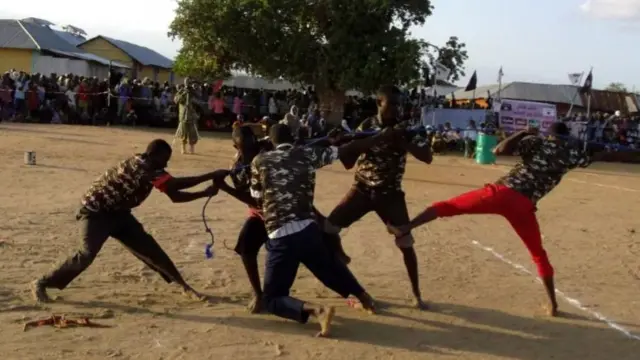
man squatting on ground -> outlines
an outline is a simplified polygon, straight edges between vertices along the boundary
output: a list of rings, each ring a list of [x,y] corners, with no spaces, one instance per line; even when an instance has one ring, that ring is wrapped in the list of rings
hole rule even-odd
[[[570,133],[565,123],[557,122],[550,127],[550,139],[544,139],[537,136],[537,130],[531,129],[518,132],[501,142],[493,151],[497,154],[512,154],[516,148],[522,159],[510,172],[493,183],[447,200],[434,203],[408,223],[403,225],[389,224],[388,231],[397,236],[402,236],[417,227],[428,223],[438,218],[472,214],[495,214],[505,217],[528,249],[545,288],[548,298],[548,314],[555,317],[558,313],[558,305],[556,300],[554,282],[554,270],[543,247],[541,234],[536,215],[538,201],[556,187],[567,172],[578,167],[588,167],[593,160],[602,160],[606,157],[613,157],[609,153],[600,153],[590,156],[582,150],[582,143],[570,138]]]
[[[252,161],[250,194],[260,204],[268,238],[265,246],[268,252],[266,259],[263,292],[263,300],[267,310],[275,315],[305,324],[310,316],[318,317],[321,327],[320,336],[329,336],[331,321],[335,311],[333,307],[311,304],[289,296],[300,263],[304,264],[324,285],[346,298],[353,294],[369,312],[374,310],[372,300],[355,278],[348,268],[327,246],[322,239],[322,232],[314,219],[313,205],[315,185],[315,173],[317,169],[328,165],[340,158],[349,158],[361,153],[376,142],[385,141],[397,136],[397,132],[390,128],[372,139],[355,140],[343,146],[315,147],[293,146],[295,140],[289,127],[283,124],[277,124],[270,129],[269,136],[276,150],[258,154]]]
[[[195,192],[187,192],[183,190],[226,175],[226,170],[218,171],[194,177],[173,177],[165,170],[172,154],[171,146],[164,140],[158,139],[149,143],[145,152],[132,156],[107,171],[95,181],[82,198],[81,207],[76,215],[81,231],[81,244],[75,252],[53,270],[32,283],[32,293],[37,301],[46,302],[50,300],[45,289],[50,288],[63,289],[87,268],[93,262],[103,245],[109,237],[115,238],[144,263],[159,274],[169,283],[174,282],[181,286],[186,294],[199,299],[205,298],[187,284],[169,257],[130,211],[140,205],[150,194],[154,187],[164,193],[175,203],[182,203],[216,195],[219,190],[213,185],[203,191]]]
[[[408,152],[420,161],[429,164],[433,161],[429,143],[419,133],[406,131],[399,141],[386,140],[370,148],[357,158],[355,183],[339,204],[328,216],[327,232],[339,233],[341,229],[350,226],[373,210],[383,222],[398,225],[405,224],[409,221],[409,217],[404,193],[401,186],[406,166]],[[358,131],[379,130],[398,126],[402,111],[401,91],[395,86],[388,85],[380,88],[377,93],[378,115],[367,119],[359,126]],[[395,237],[396,246],[401,250],[411,283],[415,306],[421,309],[426,309],[427,305],[422,299],[419,284],[417,257],[413,247],[414,239],[411,233],[407,232]]]
[[[232,168],[229,173],[233,187],[222,181],[215,183],[219,188],[233,197],[249,206],[249,215],[240,231],[234,251],[241,256],[243,264],[253,290],[254,296],[248,307],[249,312],[256,313],[262,311],[262,289],[260,281],[257,256],[261,247],[269,239],[262,214],[255,199],[252,198],[249,190],[251,172],[250,165],[253,159],[260,153],[274,150],[271,142],[267,139],[259,140],[251,127],[242,125],[235,128],[232,133],[232,139],[234,147],[237,151]],[[335,252],[335,248],[339,243],[339,235],[323,233],[323,239],[329,248]],[[325,219],[321,213],[313,207],[316,222],[322,229]],[[338,251],[338,256],[342,255],[341,260],[346,263],[350,261],[342,251]]]

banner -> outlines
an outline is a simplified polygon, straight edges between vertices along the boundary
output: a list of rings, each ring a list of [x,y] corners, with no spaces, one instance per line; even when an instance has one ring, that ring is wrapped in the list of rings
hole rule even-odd
[[[451,70],[444,65],[438,62],[436,62],[435,67],[435,74],[436,80],[442,81],[446,81],[449,77]]]
[[[546,134],[553,123],[557,121],[557,115],[556,106],[551,104],[512,100],[502,100],[499,113],[499,122],[502,129],[508,133],[524,130],[527,126],[539,128],[541,133]]]
[[[575,86],[579,86],[584,73],[570,73],[568,75],[571,85]]]

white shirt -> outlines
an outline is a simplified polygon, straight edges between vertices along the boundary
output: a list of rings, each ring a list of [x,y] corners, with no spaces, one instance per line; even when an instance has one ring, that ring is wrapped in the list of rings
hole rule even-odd
[[[477,129],[473,129],[469,128],[464,131],[464,138],[469,139],[472,141],[476,141],[477,139],[477,133],[478,133]]]
[[[65,95],[66,95],[68,99],[69,106],[75,108],[76,106],[76,97],[75,99],[76,93],[68,89]]]
[[[15,84],[15,89],[14,98],[17,99],[25,99],[25,91],[28,87],[28,82],[29,81],[25,82],[16,81]]]
[[[269,100],[268,105],[270,115],[271,114],[277,114],[278,112],[278,108],[275,100],[272,96]]]

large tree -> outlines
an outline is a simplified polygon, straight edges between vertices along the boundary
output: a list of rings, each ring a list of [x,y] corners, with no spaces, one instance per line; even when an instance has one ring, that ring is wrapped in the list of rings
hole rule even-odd
[[[421,71],[428,54],[428,46],[424,41],[410,37],[410,28],[424,24],[427,17],[432,14],[433,8],[429,0],[178,0],[176,16],[171,25],[169,36],[182,39],[183,45],[176,60],[175,69],[179,74],[211,79],[228,77],[234,68],[273,79],[282,78],[292,82],[314,86],[323,109],[341,114],[346,90],[356,89],[366,93],[373,92],[379,85],[387,83],[404,84],[413,83],[421,77]],[[450,80],[456,81],[463,74],[462,67],[467,55],[457,38],[452,37],[443,49],[441,62],[452,69]]]
[[[610,83],[605,89],[606,90],[614,92],[622,92],[627,93],[628,91],[626,86],[622,83],[616,82],[612,82],[614,83]]]

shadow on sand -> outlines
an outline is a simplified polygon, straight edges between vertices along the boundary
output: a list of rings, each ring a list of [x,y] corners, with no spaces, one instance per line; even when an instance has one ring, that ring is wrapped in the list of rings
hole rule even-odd
[[[447,354],[451,351],[474,353],[480,356],[495,356],[527,360],[552,359],[605,359],[628,360],[637,359],[640,342],[626,338],[616,331],[602,327],[600,323],[577,315],[570,315],[563,319],[533,318],[522,317],[496,310],[475,308],[462,305],[441,303],[434,305],[435,313],[421,313],[393,304],[379,315],[365,319],[336,316],[333,336],[343,342],[352,342],[406,350],[417,353]],[[316,331],[316,324],[302,325],[266,315],[213,316],[173,313],[162,313],[143,308],[100,301],[85,303],[65,301],[66,304],[91,308],[104,308],[129,313],[139,313],[176,320],[227,326],[238,328],[300,335],[306,333],[310,335]],[[389,322],[404,324],[385,324],[375,321],[380,317],[388,317]],[[433,319],[448,316],[447,322]]]

